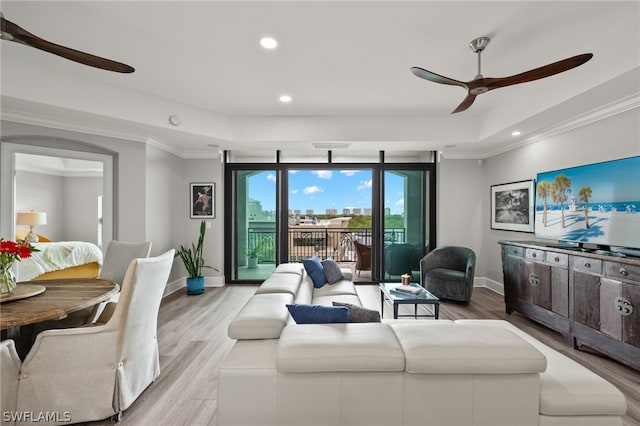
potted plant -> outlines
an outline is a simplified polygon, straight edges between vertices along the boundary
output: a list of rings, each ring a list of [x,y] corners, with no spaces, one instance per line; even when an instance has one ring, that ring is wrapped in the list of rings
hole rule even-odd
[[[256,240],[250,247],[247,251],[247,258],[248,256],[247,267],[249,269],[254,269],[258,267],[258,260],[259,254],[262,244],[262,240],[256,235]]]
[[[176,256],[181,258],[188,274],[187,285],[188,294],[192,295],[204,293],[204,278],[202,274],[202,268],[208,268],[216,270],[218,269],[204,265],[203,252],[203,245],[206,225],[204,219],[201,223],[197,246],[192,243],[190,247],[181,246],[176,252]]]

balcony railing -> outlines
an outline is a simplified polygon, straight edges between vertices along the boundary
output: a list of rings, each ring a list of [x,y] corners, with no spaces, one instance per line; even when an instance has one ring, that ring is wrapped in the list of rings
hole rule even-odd
[[[332,258],[338,262],[356,262],[355,253],[352,242],[357,241],[366,245],[372,245],[372,228],[334,228],[319,227],[315,230],[288,228],[288,251],[289,261],[298,261],[316,256],[322,259]],[[257,247],[258,258],[260,263],[275,263],[275,228],[248,228],[248,247]],[[405,228],[386,228],[384,234],[384,243],[405,243]]]

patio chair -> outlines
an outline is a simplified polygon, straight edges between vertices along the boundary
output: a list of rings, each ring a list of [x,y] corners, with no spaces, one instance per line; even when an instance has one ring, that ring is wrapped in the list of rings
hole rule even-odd
[[[355,268],[358,272],[359,277],[362,270],[369,271],[371,270],[371,247],[360,243],[357,241],[353,241],[353,243],[356,255],[356,263]]]

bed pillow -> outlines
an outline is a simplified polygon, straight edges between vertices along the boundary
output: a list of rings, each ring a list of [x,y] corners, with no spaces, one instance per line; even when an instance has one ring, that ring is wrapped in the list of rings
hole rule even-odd
[[[345,307],[348,309],[349,317],[349,322],[381,322],[381,318],[379,312],[375,310],[365,308],[352,304],[334,301],[332,306],[341,307]]]
[[[330,306],[306,304],[287,304],[286,307],[297,324],[312,324],[335,323],[345,323],[349,322],[349,312],[346,307],[338,306]]]
[[[327,279],[324,273],[323,266],[318,257],[314,257],[309,259],[304,259],[302,262],[307,273],[312,280],[315,288],[320,288],[327,283]]]
[[[340,268],[336,262],[332,259],[327,259],[322,261],[323,271],[327,281],[329,284],[333,284],[340,280],[342,280],[344,277]]]

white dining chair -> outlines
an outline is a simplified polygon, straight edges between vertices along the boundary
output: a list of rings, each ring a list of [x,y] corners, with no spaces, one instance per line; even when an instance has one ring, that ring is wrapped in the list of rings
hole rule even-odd
[[[118,418],[160,374],[157,334],[157,318],[162,296],[173,264],[175,250],[171,249],[160,256],[132,260],[124,278],[120,297],[111,316],[105,324],[73,328],[46,330],[38,335],[31,350],[27,355],[21,367],[16,410],[20,412],[71,412],[73,423],[101,420],[114,416]]]

